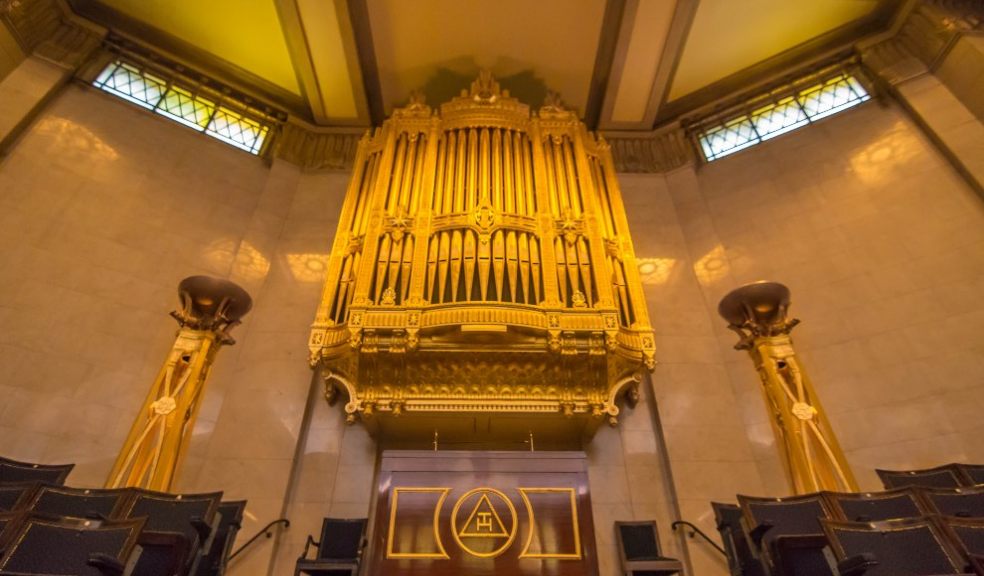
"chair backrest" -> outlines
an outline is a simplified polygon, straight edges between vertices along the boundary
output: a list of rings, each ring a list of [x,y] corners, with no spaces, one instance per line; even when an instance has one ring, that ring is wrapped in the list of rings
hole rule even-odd
[[[0,512],[0,551],[4,550],[7,544],[10,540],[13,533],[16,532],[19,526],[30,513],[25,511],[18,511],[16,512]]]
[[[210,576],[222,573],[222,567],[227,560],[242,522],[243,515],[247,501],[229,501],[220,503],[219,508],[220,520],[212,544],[198,567],[198,576]]]
[[[961,548],[965,556],[974,555],[984,559],[984,519],[978,518],[962,518],[943,516],[938,518],[955,543]]]
[[[354,560],[359,557],[364,539],[367,523],[367,518],[350,519],[324,518],[318,550],[318,559],[343,560]]]
[[[984,464],[959,464],[958,467],[963,472],[973,485],[984,485]]]
[[[967,483],[961,470],[954,463],[928,469],[901,471],[875,469],[886,489],[900,488],[911,486],[938,488],[951,488],[958,487]]]
[[[102,571],[88,563],[94,554],[105,555],[125,564],[133,549],[144,523],[143,519],[116,521],[104,521],[60,518],[44,515],[30,515],[21,523],[0,560],[0,572],[39,574],[71,574],[79,576],[102,576]]]
[[[769,544],[780,536],[801,536],[822,535],[822,530],[819,519],[833,517],[829,507],[820,493],[780,498],[766,498],[738,495],[737,497],[744,516],[747,530],[753,531],[762,526],[772,525],[764,533],[762,540],[763,544]]]
[[[979,487],[969,487],[949,489],[925,489],[921,491],[924,499],[934,513],[947,516],[984,519],[984,486]]]
[[[118,513],[123,508],[130,493],[128,489],[90,489],[70,488],[61,486],[41,485],[34,495],[29,506],[32,511],[55,515],[82,518],[98,518],[109,519],[116,518]]]
[[[11,482],[41,482],[62,485],[74,466],[74,464],[56,465],[46,465],[22,462],[0,457],[0,482],[6,483]]]
[[[716,526],[722,538],[730,569],[732,574],[744,576],[762,576],[766,572],[760,560],[755,557],[744,534],[741,523],[742,512],[738,505],[711,502],[715,514]]]
[[[825,520],[821,522],[831,548],[838,560],[864,554],[871,554],[878,563],[865,572],[865,576],[922,576],[961,573],[964,562],[945,536],[929,517],[923,517],[872,523],[863,523]]]
[[[147,517],[146,530],[158,532],[174,532],[184,535],[190,543],[190,554],[193,558],[205,543],[200,537],[200,531],[196,524],[213,525],[222,495],[222,492],[195,494],[171,494],[130,488],[131,496],[122,513],[123,518]]]
[[[926,511],[921,507],[919,497],[912,488],[903,488],[883,492],[855,493],[846,493],[828,492],[824,493],[830,503],[835,515],[841,519],[849,521],[866,522],[880,521],[892,519],[910,518],[922,516]]]
[[[180,574],[188,574],[189,556],[190,552],[188,539],[181,534],[173,532],[161,532],[143,531],[140,536],[138,542],[141,552],[133,571],[133,575],[144,576],[174,576]]]
[[[28,507],[39,485],[35,482],[21,482],[17,483],[10,483],[0,484],[0,511],[17,511]]]
[[[656,560],[661,558],[661,551],[659,542],[657,526],[655,521],[615,521],[616,536],[619,550],[624,566],[629,562],[640,562]]]

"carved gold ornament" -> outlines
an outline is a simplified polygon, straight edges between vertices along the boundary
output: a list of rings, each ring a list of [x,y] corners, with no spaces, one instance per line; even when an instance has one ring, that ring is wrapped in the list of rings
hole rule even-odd
[[[858,486],[810,381],[799,365],[789,333],[800,321],[788,318],[790,294],[786,286],[773,282],[758,282],[735,289],[723,298],[719,305],[719,313],[740,338],[734,348],[748,350],[761,379],[763,393],[782,462],[791,488],[797,495],[823,490],[857,492]]]
[[[609,147],[554,96],[537,112],[512,97],[485,71],[469,89],[434,111],[418,94],[386,122],[361,140],[327,271],[325,287],[309,340],[312,364],[324,373],[327,397],[333,401],[342,391],[348,422],[363,421],[373,434],[430,437],[421,415],[531,415],[532,423],[567,418],[588,437],[601,422],[617,423],[618,403],[655,364],[653,337]],[[525,423],[490,427],[525,435],[529,431]]]
[[[133,424],[106,483],[107,488],[136,487],[170,492],[179,471],[183,455],[187,453],[196,417],[203,399],[209,370],[220,347],[235,343],[229,332],[252,307],[252,299],[240,286],[226,280],[202,276],[193,276],[182,281],[179,286],[180,308],[171,313],[180,326],[173,345]]]

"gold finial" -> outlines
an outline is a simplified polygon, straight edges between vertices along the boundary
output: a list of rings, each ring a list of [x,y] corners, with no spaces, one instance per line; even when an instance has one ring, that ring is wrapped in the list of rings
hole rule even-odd
[[[790,291],[785,285],[775,282],[759,281],[733,290],[722,299],[718,308],[719,314],[729,323],[728,328],[739,334],[741,340],[735,345],[735,349],[747,349],[756,336],[773,336],[787,334],[798,324],[799,320],[786,318],[790,302]]]
[[[495,80],[490,70],[484,69],[480,71],[478,78],[471,84],[471,90],[470,94],[475,102],[482,103],[494,103],[502,94],[499,84]]]
[[[426,97],[423,91],[418,89],[410,92],[408,105],[407,106],[408,109],[422,109],[427,107],[426,101]]]

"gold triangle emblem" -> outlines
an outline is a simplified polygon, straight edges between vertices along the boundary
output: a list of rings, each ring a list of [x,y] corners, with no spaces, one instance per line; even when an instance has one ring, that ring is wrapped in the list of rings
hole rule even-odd
[[[488,497],[488,493],[483,493],[473,509],[458,535],[464,537],[504,538],[509,536],[499,516]]]

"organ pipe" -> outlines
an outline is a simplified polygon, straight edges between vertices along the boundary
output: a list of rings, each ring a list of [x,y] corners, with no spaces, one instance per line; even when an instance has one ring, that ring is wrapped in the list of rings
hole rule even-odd
[[[603,419],[615,423],[625,385],[655,365],[653,339],[608,145],[553,96],[535,113],[505,91],[485,72],[460,96],[434,110],[417,97],[362,139],[328,265],[325,287],[309,340],[312,365],[342,377],[325,384],[329,399],[343,391],[349,420],[367,422],[372,430],[382,430],[368,420],[390,415],[478,409],[507,413],[535,413],[584,417],[587,430]],[[518,364],[542,357],[531,370],[556,371],[531,380],[542,385],[520,391],[496,373],[517,369]],[[435,375],[426,363],[437,353],[448,364],[460,366],[444,375]]]

